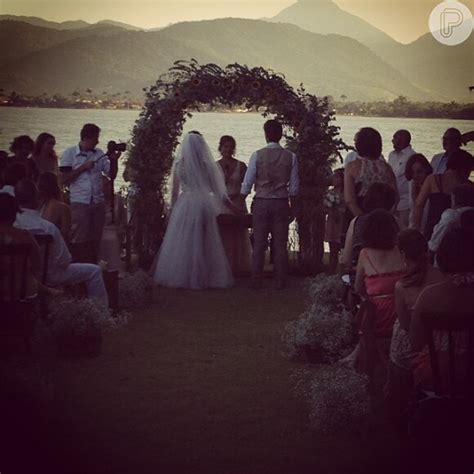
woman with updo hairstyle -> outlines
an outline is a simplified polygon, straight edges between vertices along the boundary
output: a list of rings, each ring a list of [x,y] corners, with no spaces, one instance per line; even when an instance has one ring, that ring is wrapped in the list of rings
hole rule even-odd
[[[41,216],[42,217],[56,225],[61,232],[65,241],[68,242],[71,230],[71,211],[69,206],[62,201],[61,190],[57,174],[50,172],[45,172],[40,175],[38,182],[38,193],[40,201],[39,211]]]
[[[363,215],[362,202],[370,186],[376,182],[390,185],[396,193],[397,199],[396,204],[398,204],[399,197],[396,178],[390,165],[381,157],[382,153],[382,139],[380,133],[376,130],[370,127],[360,128],[355,137],[355,146],[358,154],[358,158],[347,165],[345,171],[345,176],[344,191],[346,204],[354,216]]]
[[[235,158],[236,148],[236,140],[231,135],[225,135],[220,138],[218,150],[222,158],[217,162],[223,172],[228,196],[232,203],[239,208],[244,214],[248,213],[246,202],[241,199],[240,191],[242,183],[247,170],[247,166],[244,162],[240,161]],[[220,226],[221,238],[234,276],[238,276],[250,272],[251,264],[251,249],[248,229],[237,225],[235,226],[229,224]]]
[[[469,229],[458,228],[450,231],[445,235],[436,254],[436,259],[440,270],[445,279],[439,283],[429,286],[420,294],[415,305],[412,323],[410,327],[409,335],[412,350],[419,353],[414,361],[414,384],[416,389],[424,391],[433,391],[433,376],[428,348],[426,333],[422,319],[423,313],[442,313],[447,315],[466,314],[472,315],[474,288],[474,233]],[[453,331],[451,335],[455,350],[454,354],[457,380],[456,385],[461,394],[466,393],[466,378],[468,358],[468,332]],[[441,374],[441,394],[449,394],[449,375],[448,338],[448,331],[435,331],[433,337]]]
[[[428,255],[428,244],[422,233],[414,229],[407,229],[400,232],[397,239],[397,245],[402,257],[405,272],[403,276],[395,285],[395,296],[396,318],[394,325],[390,349],[390,357],[386,390],[386,399],[394,420],[402,426],[406,421],[406,413],[411,391],[413,384],[412,364],[414,355],[410,345],[409,332],[415,304],[420,293],[428,286],[442,281],[443,277],[439,270],[430,265]]]
[[[58,158],[54,149],[56,142],[55,137],[49,133],[43,132],[36,139],[32,157],[40,173],[45,172],[51,172],[58,175]]]

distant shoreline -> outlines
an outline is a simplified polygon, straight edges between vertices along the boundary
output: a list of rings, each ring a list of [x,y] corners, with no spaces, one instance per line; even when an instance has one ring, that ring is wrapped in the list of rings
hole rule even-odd
[[[406,119],[428,119],[437,120],[441,119],[452,120],[474,120],[474,112],[472,117],[467,116],[465,117],[441,116],[411,115],[409,116],[400,114],[396,115],[390,114],[349,113],[335,110],[336,120],[338,116],[351,117],[383,118]],[[144,106],[135,105],[134,107],[84,107],[62,106],[55,107],[27,104],[29,105],[12,105],[0,103],[0,107],[5,108],[43,109],[56,110],[84,110],[107,111],[131,111],[140,112]],[[253,110],[245,110],[239,109],[235,110],[229,109],[217,109],[215,110],[211,110],[191,111],[191,113],[237,113],[241,114],[250,113],[261,113]]]

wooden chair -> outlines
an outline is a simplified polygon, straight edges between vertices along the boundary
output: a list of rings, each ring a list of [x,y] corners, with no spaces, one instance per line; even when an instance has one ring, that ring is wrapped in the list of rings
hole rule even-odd
[[[431,312],[421,314],[422,320],[428,341],[433,378],[434,391],[438,396],[442,396],[442,377],[439,360],[439,354],[435,347],[434,336],[434,331],[442,331],[447,333],[448,343],[449,377],[449,398],[465,397],[474,402],[474,312],[456,313],[441,313]],[[462,332],[466,333],[468,337],[467,358],[467,370],[465,374],[466,388],[465,394],[461,392],[458,386],[458,369],[456,366],[456,359],[455,355],[456,351],[455,340],[453,336],[453,332]]]
[[[36,298],[27,298],[28,263],[31,246],[28,244],[0,244],[0,265],[1,269],[0,286],[0,336],[10,336],[23,338],[28,353],[31,353],[31,346],[30,341],[36,322],[36,318],[33,311]]]

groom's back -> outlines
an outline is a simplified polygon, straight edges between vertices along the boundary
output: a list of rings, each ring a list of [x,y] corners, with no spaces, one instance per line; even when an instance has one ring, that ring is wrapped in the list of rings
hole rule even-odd
[[[257,151],[256,169],[257,168],[255,187],[256,191],[256,198],[288,198],[288,184],[290,180],[293,157],[292,153],[281,147],[266,147]]]

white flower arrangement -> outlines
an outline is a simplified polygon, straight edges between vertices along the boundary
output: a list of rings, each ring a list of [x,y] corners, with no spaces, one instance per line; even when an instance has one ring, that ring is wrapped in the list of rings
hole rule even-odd
[[[297,359],[305,355],[310,362],[317,362],[330,363],[346,356],[351,352],[352,348],[353,331],[351,323],[351,314],[341,305],[341,299],[343,288],[339,277],[325,276],[321,275],[310,281],[308,288],[311,302],[309,309],[297,319],[288,323],[282,337],[285,347],[284,353],[291,359]]]
[[[368,378],[364,375],[358,373],[352,369],[337,365],[321,367],[310,379],[309,386],[310,423],[313,429],[325,434],[345,432],[362,432],[368,424],[371,414],[371,406],[368,388]]]
[[[121,308],[127,308],[129,309],[142,307],[151,301],[152,293],[153,281],[149,274],[142,270],[139,270],[133,273],[126,273],[120,277],[119,284],[119,304]]]

